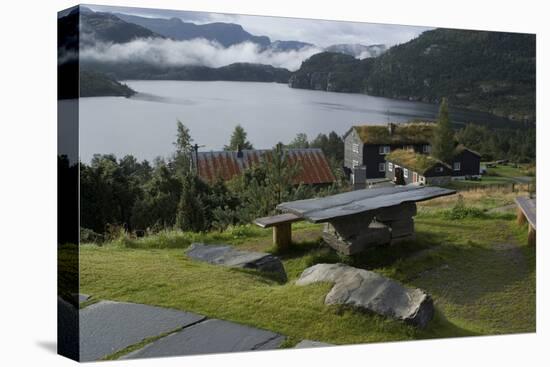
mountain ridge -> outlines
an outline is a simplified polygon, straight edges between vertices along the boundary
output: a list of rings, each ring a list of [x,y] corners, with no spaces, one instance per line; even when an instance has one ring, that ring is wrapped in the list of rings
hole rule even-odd
[[[378,57],[356,60],[339,58],[330,53],[317,54],[302,63],[301,68],[294,72],[289,81],[289,87],[342,92],[360,93],[391,98],[432,103],[438,103],[442,97],[447,97],[452,106],[486,112],[513,120],[535,122],[535,35],[497,32],[437,29],[425,32],[411,41],[392,47]]]

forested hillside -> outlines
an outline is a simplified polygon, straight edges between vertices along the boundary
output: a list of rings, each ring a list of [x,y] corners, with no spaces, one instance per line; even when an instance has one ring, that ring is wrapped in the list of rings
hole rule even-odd
[[[315,55],[303,63],[301,68],[292,76],[289,83],[290,87],[346,92],[357,92],[393,98],[430,102],[437,102],[443,97],[447,97],[452,106],[484,111],[510,119],[531,121],[535,121],[535,35],[479,31],[437,29],[425,32],[417,38],[403,44],[393,47],[377,58],[361,60],[343,57],[339,58],[330,53]]]
[[[129,97],[137,93],[125,84],[124,84],[110,78],[106,75],[102,73],[85,70],[80,70],[80,97],[109,96],[120,96]]]

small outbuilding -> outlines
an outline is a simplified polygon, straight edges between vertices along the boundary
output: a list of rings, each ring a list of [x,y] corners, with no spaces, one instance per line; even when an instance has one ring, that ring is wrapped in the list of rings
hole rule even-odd
[[[455,150],[455,154],[452,161],[452,179],[462,179],[477,178],[481,177],[481,167],[480,169],[481,155],[473,150],[467,148],[463,145],[458,145]]]
[[[418,153],[412,150],[407,150],[399,149],[389,153],[386,157],[386,177],[396,183],[401,185],[408,184],[443,185],[448,184],[451,180],[453,173],[452,167],[446,163],[428,155]]]

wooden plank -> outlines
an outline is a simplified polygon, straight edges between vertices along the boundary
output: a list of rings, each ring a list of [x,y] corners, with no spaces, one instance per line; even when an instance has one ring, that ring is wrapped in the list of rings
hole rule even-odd
[[[516,203],[525,216],[530,225],[536,230],[536,199],[531,199],[527,197],[517,197],[515,200]]]
[[[255,219],[254,223],[259,226],[263,228],[269,228],[275,226],[277,226],[281,224],[290,223],[303,220],[301,216],[296,215],[292,213],[286,213],[278,215],[272,216],[259,218]]]
[[[443,196],[455,194],[456,191],[433,186],[414,186],[386,187],[361,190],[321,198],[282,203],[276,207],[280,210],[302,216],[306,219],[314,223],[325,222],[338,218],[360,214],[409,202],[419,202]]]

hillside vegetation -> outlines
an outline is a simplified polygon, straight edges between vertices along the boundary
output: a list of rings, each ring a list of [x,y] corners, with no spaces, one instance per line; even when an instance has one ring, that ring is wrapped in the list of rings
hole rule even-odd
[[[102,73],[84,70],[80,70],[80,97],[110,96],[120,96],[129,97],[135,94],[136,92],[126,85],[115,80]]]

